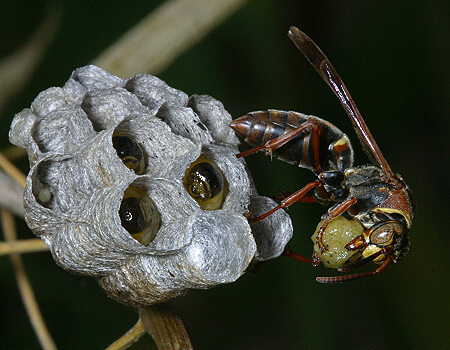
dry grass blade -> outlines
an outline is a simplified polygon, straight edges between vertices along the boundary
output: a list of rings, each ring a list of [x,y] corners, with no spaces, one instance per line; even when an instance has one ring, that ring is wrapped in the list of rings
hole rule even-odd
[[[0,256],[4,255],[21,253],[27,253],[45,251],[49,250],[48,246],[39,238],[33,238],[31,239],[24,239],[16,241],[4,242],[0,242]]]
[[[24,217],[23,194],[24,191],[22,186],[20,185],[14,180],[9,176],[0,168],[0,190],[1,194],[0,199],[0,208],[2,208],[11,211],[15,215],[22,218]]]
[[[56,31],[62,11],[61,6],[55,6],[57,2],[52,2],[52,7],[49,8],[45,17],[28,42],[17,51],[4,59],[0,63],[0,111],[9,99],[22,89],[41,60],[45,51],[52,39]]]
[[[157,74],[169,65],[179,54],[199,41],[216,26],[248,1],[246,0],[172,0],[164,3],[121,38],[92,63],[124,79],[139,73],[146,73]]]
[[[3,194],[0,198],[0,207],[8,210],[20,217],[24,217],[23,198],[23,193],[26,183],[26,178],[23,173],[18,170],[0,151],[0,190]]]
[[[56,349],[56,347],[45,324],[41,314],[29,280],[25,271],[24,265],[20,255],[18,254],[11,254],[10,258],[15,272],[21,296],[27,312],[42,348],[48,350]],[[13,215],[5,210],[1,210],[1,222],[6,241],[11,242],[16,240],[16,232]]]
[[[13,179],[23,188],[25,188],[26,184],[26,176],[11,163],[0,151],[0,168]],[[21,195],[23,194],[22,192]]]
[[[13,161],[17,159],[23,158],[27,156],[27,154],[25,150],[16,146],[10,146],[2,150],[3,155],[8,159],[11,161]]]
[[[144,325],[140,317],[138,321],[129,331],[127,331],[124,335],[118,339],[105,350],[123,350],[128,348],[142,337],[146,332]]]

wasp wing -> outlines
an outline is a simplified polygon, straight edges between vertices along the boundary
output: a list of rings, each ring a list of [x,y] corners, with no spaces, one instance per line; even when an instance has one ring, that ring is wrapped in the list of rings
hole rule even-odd
[[[388,177],[393,178],[394,175],[389,165],[383,155],[369,129],[341,78],[339,76],[329,60],[316,44],[304,33],[296,27],[292,26],[289,31],[288,36],[307,59],[323,79],[330,87],[338,98],[351,121],[354,129],[364,150],[374,164],[378,165]]]

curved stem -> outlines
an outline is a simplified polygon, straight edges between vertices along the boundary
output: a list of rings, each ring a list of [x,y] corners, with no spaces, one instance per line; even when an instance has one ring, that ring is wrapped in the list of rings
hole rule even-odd
[[[121,337],[109,346],[106,350],[122,350],[126,349],[141,338],[146,332],[144,325],[141,318],[139,318],[138,322],[128,331]]]
[[[22,258],[19,254],[11,254],[10,258],[15,272],[20,292],[24,305],[42,348],[48,350],[57,349],[46,326],[41,313],[40,312],[31,284],[26,273]],[[14,219],[11,213],[5,210],[1,210],[1,222],[6,241],[16,241],[16,233]]]
[[[184,51],[198,42],[209,32],[245,4],[248,0],[173,0],[165,2],[151,13],[93,61],[94,64],[122,78],[127,78],[138,73],[146,73],[157,74],[167,67]]]
[[[0,152],[0,168],[2,168],[5,172],[7,174],[13,179],[23,188],[25,188],[26,184],[26,176],[19,170]]]
[[[175,314],[171,306],[167,303],[162,303],[143,308],[138,309],[139,314],[147,332],[152,336],[159,350],[178,350],[193,350],[193,347],[183,322],[179,316]]]
[[[24,253],[28,253],[44,251],[48,251],[49,247],[39,238],[32,238],[30,239],[25,239],[17,240],[6,242],[0,242],[0,256],[5,255],[18,253],[22,254]]]

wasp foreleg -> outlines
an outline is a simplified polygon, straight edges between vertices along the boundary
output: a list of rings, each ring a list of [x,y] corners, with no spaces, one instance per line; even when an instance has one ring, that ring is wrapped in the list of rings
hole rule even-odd
[[[252,218],[248,218],[249,222],[256,222],[260,221],[264,219],[278,210],[282,208],[288,207],[299,200],[306,195],[307,192],[316,187],[322,186],[322,184],[318,179],[309,183],[304,187],[298,191],[290,195],[281,201],[281,204],[275,207],[271,210],[259,216]]]
[[[357,202],[357,198],[351,197],[338,205],[334,209],[329,212],[327,217],[322,224],[317,234],[316,243],[320,249],[322,253],[329,248],[323,242],[323,235],[329,223],[335,218],[341,215],[348,209]]]

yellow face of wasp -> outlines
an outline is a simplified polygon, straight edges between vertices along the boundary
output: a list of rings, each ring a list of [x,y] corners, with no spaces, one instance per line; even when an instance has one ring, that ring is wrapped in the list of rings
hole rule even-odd
[[[403,225],[399,222],[394,220],[388,220],[375,225],[370,229],[364,232],[365,239],[368,245],[362,252],[362,257],[365,258],[379,252],[382,248],[393,244],[396,237],[401,235],[405,233],[405,229]],[[378,263],[383,262],[386,258],[385,254],[381,254],[372,261]]]

